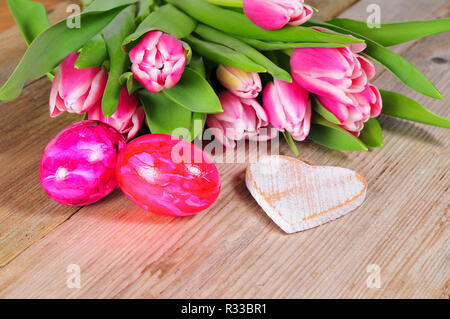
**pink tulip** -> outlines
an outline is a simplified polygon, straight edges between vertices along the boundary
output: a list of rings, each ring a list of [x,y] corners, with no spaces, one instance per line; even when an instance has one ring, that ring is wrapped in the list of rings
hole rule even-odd
[[[149,91],[153,93],[157,93],[164,89],[169,89],[176,85],[182,76],[186,63],[186,54],[182,42],[177,39],[173,36],[159,31],[152,31],[147,33],[137,45],[128,53],[132,64],[131,68],[135,78]]]
[[[231,66],[226,66],[220,65],[217,70],[217,77],[223,86],[233,93],[235,95],[242,98],[256,98],[261,91],[262,87],[261,81],[258,73],[244,71]]]
[[[65,111],[72,113],[76,113],[80,114],[88,112],[102,97],[107,81],[107,71],[105,67],[98,68],[76,69],[74,65],[80,53],[71,53],[63,60],[57,71],[52,85],[49,102],[50,110],[50,116],[55,117]]]
[[[359,45],[341,48],[298,48],[293,51],[290,62],[294,80],[301,86],[308,91],[337,101],[343,104],[352,104],[352,99],[347,95],[350,93],[359,93],[363,91],[367,85],[369,80],[374,77],[376,71],[374,66],[368,59],[357,53],[364,49],[364,46]]]
[[[287,24],[297,26],[307,22],[312,16],[314,12],[312,8],[304,3],[304,0],[244,0],[243,5],[244,11],[246,15],[253,23],[262,28],[268,30],[273,30],[282,28]]]
[[[309,134],[311,117],[311,105],[308,92],[296,84],[295,82],[290,83],[276,79],[274,81],[269,83],[264,90],[263,99],[264,107],[268,115],[270,124],[280,131],[288,131],[296,141],[304,141]]]
[[[318,96],[318,99],[325,108],[335,115],[340,122],[342,127],[358,136],[360,131],[364,128],[364,123],[368,121],[372,117],[376,117],[380,115],[382,108],[382,100],[379,91],[375,86],[368,84],[362,92],[358,93],[351,93],[347,95],[352,100],[352,104],[344,104],[324,96]]]
[[[124,86],[121,91],[118,106],[116,111],[111,117],[104,117],[102,110],[101,103],[99,103],[89,111],[88,120],[98,120],[110,125],[123,134],[127,141],[135,136],[141,127],[145,116],[145,113],[143,107],[139,105],[138,99],[135,94],[129,95],[126,86]]]
[[[230,92],[222,92],[219,96],[224,112],[222,113],[208,115],[207,119],[207,123],[213,134],[221,143],[227,147],[232,148],[236,145],[234,141],[245,139],[256,141],[266,141],[271,139],[275,136],[272,131],[268,126],[268,120],[266,112],[260,104],[255,99],[245,99],[237,97]]]

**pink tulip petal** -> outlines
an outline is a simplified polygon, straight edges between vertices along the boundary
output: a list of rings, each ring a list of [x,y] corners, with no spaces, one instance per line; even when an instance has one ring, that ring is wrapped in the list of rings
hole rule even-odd
[[[284,107],[287,119],[288,122],[292,119],[297,119],[298,121],[302,121],[305,114],[306,108],[309,101],[309,96],[308,92],[294,82],[291,83],[275,79],[274,82],[277,89],[279,93],[280,101]]]
[[[134,94],[129,94],[126,86],[124,85],[121,90],[121,91],[119,99],[119,104],[117,109],[113,116],[119,120],[125,122],[129,120],[133,115],[136,110],[137,107],[139,102],[137,96]]]
[[[371,104],[371,109],[370,116],[373,117],[377,117],[381,114],[383,105],[381,95],[377,87],[373,86],[374,85],[369,85],[370,90],[374,93],[375,97],[376,97],[374,102],[372,103]]]
[[[168,60],[177,61],[185,55],[185,50],[181,42],[173,36],[169,34],[163,33],[157,45],[158,50],[164,59],[164,60]]]
[[[61,78],[61,68],[58,68],[53,81],[50,94],[49,103],[49,107],[50,115],[52,118],[56,117],[60,114],[63,112],[59,109],[57,104],[61,104],[61,99],[59,96],[59,89]]]
[[[348,107],[345,105],[339,102],[329,98],[325,96],[318,96],[318,98],[321,104],[329,111],[334,114],[341,123],[344,123],[348,117],[349,116],[348,111]]]
[[[83,107],[80,113],[84,113],[88,111],[92,107],[102,98],[106,85],[107,81],[108,73],[105,67],[102,67],[93,80],[91,84],[91,87],[88,95],[84,102]]]
[[[301,74],[293,73],[294,80],[302,87],[308,91],[314,93],[318,95],[325,96],[332,98],[341,103],[346,104],[350,104],[353,102],[346,94],[343,90],[328,82],[317,78],[313,78],[303,77]]]
[[[88,115],[88,120],[96,120],[104,122],[103,115],[100,102],[98,102],[95,106],[90,109]]]
[[[359,53],[363,51],[367,48],[367,44],[365,43],[351,43],[347,45],[353,53]],[[350,35],[350,36],[354,38],[354,37]]]
[[[268,122],[268,117],[266,112],[262,106],[254,99],[241,99],[241,103],[247,105],[251,106],[256,113],[257,117],[263,121],[264,122]]]
[[[314,10],[308,5],[304,5],[303,7],[302,14],[294,19],[291,18],[289,23],[288,24],[290,25],[297,26],[301,25],[305,23],[311,19],[314,13]]]
[[[368,80],[370,80],[374,78],[376,74],[376,69],[374,65],[370,60],[363,56],[359,55],[358,54],[358,59],[361,65],[361,67],[364,71],[366,74]]]
[[[283,131],[286,122],[286,118],[279,94],[273,82],[269,82],[265,88],[263,94],[263,101],[264,107],[268,115],[269,120],[270,124],[274,126],[277,130]]]
[[[133,114],[131,120],[132,124],[131,129],[125,137],[127,141],[131,139],[137,134],[141,127],[143,123],[145,116],[145,112],[144,108],[140,106],[136,110]]]
[[[169,89],[173,87],[178,83],[181,78],[185,68],[186,62],[186,57],[182,56],[177,62],[174,66],[172,70],[167,76],[165,82],[165,89]]]
[[[207,122],[208,126],[212,133],[218,141],[228,148],[235,148],[237,144],[233,141],[227,138],[224,134],[224,129],[218,120],[215,119],[214,116],[208,115],[206,122]]]
[[[232,93],[228,92],[222,92],[218,96],[224,111],[225,112],[217,114],[218,118],[223,118],[223,120],[228,119],[226,120],[232,121],[236,120],[240,118],[242,113],[242,106],[241,102],[238,97],[234,96]]]
[[[60,96],[65,100],[69,100],[69,101],[78,99],[78,97],[88,92],[92,82],[98,73],[98,68],[77,69],[73,67],[80,53],[71,53],[63,60],[60,66],[61,70],[61,76],[59,90]]]
[[[352,66],[347,59],[345,55],[348,49],[346,48],[298,48],[293,51],[290,62],[293,73],[299,73],[309,77],[325,77],[339,79],[349,76],[352,72]]]
[[[141,63],[143,60],[145,52],[148,48],[155,48],[159,40],[163,33],[159,31],[150,31],[139,41],[129,53],[130,60],[134,63]]]
[[[262,28],[266,30],[272,30],[279,29],[286,25],[289,22],[290,18],[287,13],[286,9],[276,3],[276,1],[258,0],[244,0],[243,5],[244,11],[246,15],[253,23]]]

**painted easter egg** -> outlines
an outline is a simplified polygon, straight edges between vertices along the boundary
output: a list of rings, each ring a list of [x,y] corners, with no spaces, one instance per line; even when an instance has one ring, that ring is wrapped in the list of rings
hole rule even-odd
[[[125,147],[126,143],[122,135],[109,125],[96,121],[81,121],[67,127],[51,140],[45,149],[40,162],[40,181],[43,188],[50,198],[59,203],[71,206],[82,206],[94,203],[104,198],[116,188],[117,184],[115,170],[119,151]]]
[[[160,134],[151,134],[140,137],[128,144],[126,148],[120,153],[117,165],[117,178],[121,189],[129,199],[142,208],[155,214],[171,216],[187,216],[196,214],[206,209],[215,202],[220,192],[221,183],[219,174],[215,165],[211,160],[201,149],[185,140],[168,135]]]

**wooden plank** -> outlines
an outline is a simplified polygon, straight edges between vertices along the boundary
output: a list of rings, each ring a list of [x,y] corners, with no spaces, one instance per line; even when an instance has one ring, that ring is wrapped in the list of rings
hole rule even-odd
[[[17,27],[12,27],[3,32],[3,27],[0,26],[0,52],[1,64],[0,83],[3,84],[8,78],[20,60],[27,47],[26,43],[23,39],[21,34]],[[66,12],[67,5],[72,2],[64,1],[58,1],[58,6],[54,0],[52,4],[50,0],[47,7],[49,10],[49,19],[52,24],[62,19],[68,15]],[[8,23],[14,23],[12,17],[7,18]],[[0,10],[3,14],[7,13],[9,15],[9,10],[5,8],[6,11]],[[1,2],[5,5],[6,7],[6,2]],[[0,16],[0,21],[4,21],[1,18]]]
[[[341,13],[354,3],[359,0],[342,0],[338,1],[334,0],[309,0],[304,2],[318,9],[319,10],[314,16],[315,19],[328,20],[335,17]]]
[[[39,161],[43,150],[50,139],[66,126],[80,118],[81,117],[66,114],[53,120],[49,119],[48,110],[48,98],[50,82],[46,79],[34,83],[26,88],[20,98],[13,102],[1,104],[0,129],[0,168],[1,172],[0,187],[0,245],[0,265],[4,265],[24,249],[44,236],[52,229],[71,216],[77,209],[59,205],[50,201],[42,190],[39,183]]]
[[[16,25],[14,19],[10,13],[6,1],[2,1],[0,4],[0,32],[1,32]],[[63,2],[67,3],[67,1],[55,0],[42,0],[38,2],[40,2],[44,5],[48,12],[52,12],[55,8]],[[78,2],[76,1],[72,1],[72,3]]]
[[[351,168],[361,173],[369,183],[368,198],[362,208],[334,222],[312,230],[287,236],[271,222],[246,191],[244,179],[245,164],[219,164],[224,187],[217,203],[205,213],[191,218],[177,219],[151,215],[134,206],[118,191],[103,202],[83,209],[5,266],[0,269],[0,297],[113,297],[117,298],[174,297],[237,297],[284,298],[305,297],[436,297],[447,298],[449,293],[446,241],[449,235],[447,226],[449,153],[448,131],[382,116],[381,123],[385,131],[386,142],[383,148],[367,153],[331,151],[308,142],[301,145],[301,158],[322,165],[338,165]],[[449,69],[448,36],[439,35],[401,47],[401,51],[436,83],[446,98],[450,98],[450,92],[447,86]],[[403,15],[402,5],[417,9],[426,6],[426,0],[399,0],[394,7],[387,0],[381,7],[394,17]],[[366,285],[368,264],[378,264],[381,268],[381,289],[369,289]],[[75,263],[81,267],[81,289],[68,289],[66,267]],[[448,117],[450,110],[442,108],[445,103],[408,93],[435,112]],[[382,88],[406,92],[401,84],[386,72],[375,81]],[[431,10],[408,11],[409,17],[428,18]],[[446,11],[446,1],[434,2],[433,13]],[[283,143],[280,153],[289,155]]]
[[[39,160],[42,152],[49,140],[68,124],[77,120],[79,116],[71,116],[66,114],[53,120],[48,117],[48,98],[51,83],[44,78],[27,86],[21,96],[15,101],[1,104],[0,129],[0,177],[0,204],[0,266],[4,265],[30,245],[37,241],[72,215],[78,209],[61,206],[50,201],[40,187],[39,180]],[[5,81],[27,47],[16,27],[0,34],[0,57],[1,62],[0,84]],[[66,2],[53,10],[49,20],[53,22],[65,16]]]

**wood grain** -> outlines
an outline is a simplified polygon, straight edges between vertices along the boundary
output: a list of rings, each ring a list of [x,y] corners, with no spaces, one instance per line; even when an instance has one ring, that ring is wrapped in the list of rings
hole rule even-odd
[[[6,0],[1,2],[0,3],[0,32],[12,27],[15,25],[15,22],[11,14],[10,14],[8,6]],[[42,0],[38,2],[40,2],[44,5],[48,12],[52,12],[54,8],[61,4],[62,2],[66,2],[67,1],[57,0]],[[78,1],[72,1],[72,3],[78,3]]]
[[[48,98],[51,84],[47,79],[43,78],[28,85],[18,99],[8,103],[0,102],[0,164],[1,170],[0,191],[0,266],[4,265],[27,247],[46,235],[50,231],[69,218],[69,217],[79,209],[66,207],[52,203],[42,191],[39,182],[39,162],[42,152],[49,140],[63,128],[81,117],[66,114],[56,119],[50,119],[48,115]],[[16,27],[1,33],[0,40],[0,54],[1,64],[0,83],[5,82],[27,47]],[[50,20],[54,22],[64,17],[67,2],[55,7],[50,15]]]
[[[253,298],[324,298],[331,297],[362,298],[448,298],[450,273],[448,244],[449,178],[449,135],[447,130],[381,116],[385,139],[385,147],[365,153],[332,151],[308,142],[300,144],[301,158],[316,164],[348,167],[361,173],[368,183],[368,196],[364,205],[353,213],[326,225],[293,235],[286,235],[265,215],[246,190],[244,179],[246,164],[218,164],[224,186],[219,199],[207,212],[194,217],[179,219],[151,215],[133,205],[118,190],[102,202],[82,209],[75,214],[67,208],[51,203],[39,189],[36,169],[40,154],[46,142],[65,124],[66,118],[48,120],[46,107],[49,84],[43,79],[28,86],[19,100],[1,106],[1,143],[5,145],[0,154],[2,193],[0,200],[0,250],[4,267],[0,267],[0,297],[93,298]],[[395,48],[414,63],[437,84],[447,101],[450,97],[448,78],[450,70],[449,35],[443,34]],[[428,0],[379,1],[384,17],[397,20],[430,18],[449,14],[446,0],[435,0],[431,9]],[[382,88],[404,92],[437,113],[449,118],[448,102],[434,100],[409,92],[390,73],[382,72],[375,83]],[[75,263],[81,267],[81,289],[69,289],[66,284],[67,266]],[[375,263],[381,267],[381,289],[369,289],[366,284],[367,266]],[[352,6],[344,15],[364,19],[367,5],[375,0],[363,0]],[[3,59],[18,45],[13,42],[5,46],[2,33],[0,59],[3,71]],[[280,154],[289,154],[286,145],[282,143]],[[249,154],[240,153],[236,156],[241,159]],[[38,228],[33,220],[42,220]]]
[[[8,28],[15,24],[14,20],[10,14],[5,1],[3,1],[0,6],[4,6],[0,10],[0,20],[6,22],[6,24],[0,25],[0,30],[1,34],[0,41],[1,67],[0,78],[0,83],[4,83],[12,72],[20,60],[27,47],[26,43],[23,39],[21,34],[17,27]],[[49,20],[51,24],[55,23],[68,15],[66,12],[67,5],[71,3],[79,3],[76,1],[47,0],[49,1],[43,2],[48,10],[49,14]]]
[[[353,4],[359,0],[338,0],[340,1],[332,0],[310,0],[304,2],[318,9],[318,12],[314,16],[315,19],[328,20],[338,15]]]

